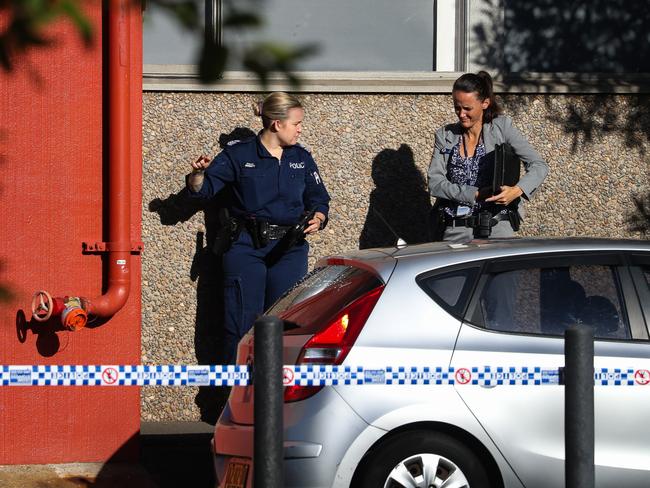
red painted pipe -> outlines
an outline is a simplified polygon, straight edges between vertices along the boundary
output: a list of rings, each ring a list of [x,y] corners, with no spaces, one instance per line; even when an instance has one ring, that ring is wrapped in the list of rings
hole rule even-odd
[[[87,299],[88,313],[100,317],[109,317],[121,309],[128,298],[130,287],[131,244],[130,235],[130,122],[130,57],[129,0],[108,0],[108,47],[109,135],[108,140],[109,168],[109,210],[108,279],[106,293],[100,297]]]
[[[122,308],[128,299],[130,288],[131,245],[130,234],[130,48],[129,0],[108,0],[108,98],[109,102],[108,141],[109,170],[108,175],[109,202],[108,217],[109,231],[107,249],[109,262],[108,267],[107,288],[105,294],[95,298],[71,297],[51,297],[46,291],[40,291],[35,294],[32,303],[33,318],[38,321],[46,321],[52,316],[61,315],[63,326],[69,330],[78,330],[86,325],[88,315],[103,318],[112,316]]]

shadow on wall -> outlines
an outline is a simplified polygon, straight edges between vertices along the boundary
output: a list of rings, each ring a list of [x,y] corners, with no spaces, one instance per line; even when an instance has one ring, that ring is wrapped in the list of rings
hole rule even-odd
[[[172,225],[186,221],[199,211],[203,211],[206,233],[197,232],[195,252],[190,269],[190,279],[197,282],[197,299],[194,342],[197,364],[222,364],[223,322],[223,273],[221,257],[213,252],[215,238],[221,226],[219,219],[220,210],[230,205],[231,193],[227,190],[222,191],[214,198],[208,201],[203,201],[191,198],[185,187],[177,193],[172,195],[163,200],[156,198],[149,203],[149,210],[158,213],[162,225]],[[228,388],[200,387],[195,402],[201,412],[201,420],[215,424],[229,394]],[[222,150],[231,141],[256,136],[251,129],[238,127],[228,134],[220,134],[219,143]]]
[[[412,148],[403,143],[398,149],[383,149],[373,158],[371,175],[376,188],[371,192],[367,216],[359,240],[359,249],[395,246],[398,236],[411,245],[429,241],[428,219],[431,208],[431,203],[425,179],[415,164]]]
[[[547,119],[555,125],[559,122],[572,143],[571,152],[576,155],[584,145],[600,144],[601,137],[614,135],[623,141],[627,150],[634,149],[640,153],[631,157],[630,164],[648,167],[647,145],[650,140],[650,98],[646,73],[650,72],[650,34],[647,28],[650,17],[647,2],[619,0],[577,0],[570,2],[559,0],[519,0],[515,1],[485,0],[477,17],[481,20],[472,27],[476,47],[471,61],[501,78],[506,88],[511,84],[528,87],[529,91],[543,93],[564,86],[581,86],[584,90],[602,93],[598,95],[571,96],[562,112],[558,113],[554,97],[544,96],[543,100],[551,114]],[[642,193],[629,193],[630,202],[636,207],[626,216],[629,230],[647,236],[650,229],[650,203],[646,185],[641,185]],[[509,109],[515,113],[529,103],[528,97],[513,97],[508,100]],[[631,94],[612,96],[622,86],[628,87]],[[521,73],[537,73],[543,76],[521,76]]]
[[[25,343],[30,330],[36,337],[36,347],[39,354],[44,357],[51,357],[60,351],[64,351],[67,346],[71,332],[65,330],[61,324],[60,317],[52,317],[45,322],[38,322],[32,318],[28,321],[24,310],[19,309],[16,314],[16,332],[19,343]],[[61,337],[64,337],[64,344],[61,343]],[[62,334],[57,333],[62,332]]]
[[[122,445],[102,466],[96,475],[70,475],[62,478],[56,473],[48,479],[40,479],[38,484],[21,483],[14,486],[73,486],[99,488],[175,488],[181,486],[190,486],[194,488],[214,488],[214,478],[210,445],[211,432],[206,432],[202,429],[193,432],[190,428],[178,428],[164,424],[157,431],[136,433]]]
[[[478,42],[472,61],[476,64],[507,73],[533,72],[538,73],[574,73],[578,75],[587,75],[591,73],[646,73],[650,56],[647,27],[650,17],[646,2],[623,0],[577,0],[570,2],[559,0],[520,0],[514,1],[484,0],[479,17],[480,21],[473,26],[473,34]]]
[[[650,192],[646,196],[641,195],[633,196],[633,202],[636,210],[628,214],[627,219],[628,228],[632,232],[639,232],[643,238],[650,238]]]

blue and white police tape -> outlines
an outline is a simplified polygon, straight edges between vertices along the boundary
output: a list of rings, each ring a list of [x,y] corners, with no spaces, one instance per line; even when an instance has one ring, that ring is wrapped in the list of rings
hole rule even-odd
[[[248,384],[249,375],[247,366],[227,365],[164,365],[160,366],[140,365],[46,365],[12,366],[0,366],[0,385],[5,386],[157,386],[236,386]]]
[[[251,371],[244,365],[33,365],[0,365],[0,386],[245,386],[252,383]],[[283,367],[283,386],[376,385],[478,385],[482,386],[505,385],[561,385],[560,368],[538,367],[389,367],[368,368],[351,366],[315,365],[288,365]],[[596,386],[650,386],[650,371],[646,369],[624,368],[595,368],[594,381]]]

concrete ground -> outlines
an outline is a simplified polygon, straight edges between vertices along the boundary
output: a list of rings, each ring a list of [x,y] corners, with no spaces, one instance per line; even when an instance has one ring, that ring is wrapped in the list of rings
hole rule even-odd
[[[0,488],[166,488],[191,486],[197,488],[213,488],[214,482],[210,445],[213,429],[212,425],[200,422],[154,422],[142,424],[140,441],[141,447],[140,462],[132,464],[120,463],[87,463],[44,465],[0,466]]]

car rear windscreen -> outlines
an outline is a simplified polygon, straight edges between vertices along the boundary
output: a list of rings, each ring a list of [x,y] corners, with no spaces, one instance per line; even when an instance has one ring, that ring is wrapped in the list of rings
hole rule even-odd
[[[316,333],[325,325],[331,317],[358,298],[368,292],[383,285],[380,279],[369,271],[346,265],[333,265],[316,269],[289,291],[266,312],[267,315],[275,315],[287,322],[290,327],[285,327],[285,334],[295,335]]]

